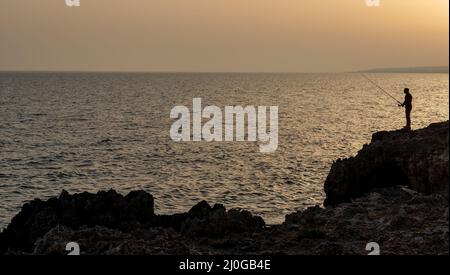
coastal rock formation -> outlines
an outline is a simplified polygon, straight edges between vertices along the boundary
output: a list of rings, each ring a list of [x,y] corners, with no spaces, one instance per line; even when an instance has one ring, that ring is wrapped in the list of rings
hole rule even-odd
[[[232,209],[227,212],[223,205],[217,204],[211,208],[205,200],[194,207],[188,212],[188,216],[181,226],[181,232],[188,236],[202,236],[211,237],[224,236],[230,233],[237,233],[254,232],[265,227],[265,222],[260,216],[254,216],[248,211],[240,209]]]
[[[325,183],[325,191],[326,195],[325,206],[334,205],[344,202],[348,202],[352,199],[363,195],[375,188],[403,185],[422,193],[427,194],[442,192],[448,192],[449,180],[449,121],[445,122],[432,124],[426,128],[413,131],[400,130],[396,131],[375,133],[370,144],[364,146],[362,150],[358,152],[357,156],[337,161],[333,164]]]
[[[25,204],[6,229],[0,235],[0,254],[66,255],[66,243],[75,242],[79,244],[81,254],[128,255],[251,255],[278,254],[305,255],[365,255],[370,252],[365,249],[368,243],[375,242],[379,245],[381,254],[413,255],[420,254],[449,254],[448,134],[448,122],[431,125],[424,129],[411,132],[396,131],[375,133],[370,145],[365,146],[356,157],[337,161],[333,166],[326,182],[327,204],[334,207],[315,206],[287,215],[283,224],[266,227],[263,219],[241,209],[226,210],[224,206],[219,204],[212,206],[205,201],[200,202],[187,212],[170,215],[159,215],[154,212],[154,201],[152,196],[144,191],[134,191],[124,196],[112,190],[95,194],[85,193],[71,195],[64,191],[59,197],[43,201],[37,199]]]
[[[154,210],[154,201],[152,196],[144,191],[133,191],[124,197],[113,190],[101,191],[96,194],[85,193],[70,195],[65,191],[57,198],[52,198],[45,202],[37,199],[25,204],[19,214],[14,217],[9,225],[0,235],[0,253],[4,253],[9,250],[28,252],[32,251],[37,240],[43,237],[53,229],[62,226],[75,230],[80,229],[84,232],[90,232],[99,237],[107,235],[119,236],[118,232],[127,233],[142,230],[146,231],[155,228],[162,228],[174,230],[189,236],[222,236],[226,234],[252,232],[262,229],[265,225],[264,220],[260,217],[254,216],[247,211],[238,209],[232,209],[228,211],[222,205],[216,204],[213,208],[204,200],[192,208],[189,212],[171,215],[155,215]],[[106,228],[115,230],[101,230],[97,228]],[[123,240],[129,236],[121,236]]]
[[[14,217],[9,225],[0,236],[0,252],[4,252],[8,248],[26,251],[31,251],[37,238],[41,237],[51,229],[58,225],[64,225],[77,229],[82,225],[91,226],[99,225],[108,227],[125,229],[134,226],[134,223],[149,221],[154,215],[153,197],[149,194],[143,191],[135,191],[131,192],[125,197],[112,190],[107,192],[101,191],[96,194],[85,193],[70,195],[64,190],[58,198],[52,198],[45,202],[37,199],[25,204],[22,208],[21,212]]]
[[[41,238],[36,241],[32,254],[37,255],[63,255],[69,253],[66,249],[67,243],[75,241],[79,245],[81,254],[86,255],[175,255],[192,254],[192,243],[174,230],[169,228],[148,228],[144,230],[136,229],[130,232],[125,233],[115,229],[97,226],[89,228],[85,227],[77,230],[64,226],[56,226],[47,233]]]
[[[448,214],[449,200],[448,193],[425,195],[402,186],[396,186],[387,188],[375,189],[365,196],[354,200],[350,203],[342,203],[335,207],[324,208],[318,207],[313,207],[286,216],[284,227],[294,227],[302,247],[313,246],[308,249],[314,254],[347,254],[356,255],[367,254],[370,252],[365,250],[368,242],[376,242],[380,247],[380,253],[384,255],[415,255],[428,254],[433,255],[444,254],[448,255],[449,239],[449,225]],[[310,241],[316,240],[315,244]]]
[[[182,226],[187,228],[181,231],[168,227],[158,227],[138,225],[126,232],[104,226],[82,227],[75,229],[65,226],[56,226],[38,238],[30,251],[23,251],[19,249],[10,249],[6,254],[64,255],[68,253],[65,249],[68,242],[78,242],[82,255],[262,255],[266,254],[287,255],[367,255],[366,245],[370,242],[376,242],[380,247],[380,253],[384,255],[414,255],[418,254],[445,255],[449,254],[448,194],[439,194],[425,195],[400,186],[374,190],[366,196],[330,208],[313,207],[287,215],[283,224],[245,232],[229,232],[225,234],[212,234],[206,230],[224,230],[217,227],[226,226],[228,218],[222,215],[222,210],[212,215],[217,217],[212,218],[205,202],[193,208],[197,214],[204,213],[202,217],[190,217],[192,224]],[[207,219],[214,219],[214,223],[207,223]],[[244,224],[239,221],[238,226]]]

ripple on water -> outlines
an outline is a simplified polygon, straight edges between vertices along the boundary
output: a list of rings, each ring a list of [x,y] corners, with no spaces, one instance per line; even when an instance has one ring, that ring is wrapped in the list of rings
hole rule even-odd
[[[281,75],[207,74],[72,74],[0,74],[0,118],[0,227],[5,226],[23,203],[36,197],[45,198],[58,195],[62,188],[72,192],[107,190],[113,188],[123,193],[136,189],[142,189],[154,194],[156,210],[160,213],[184,212],[202,199],[223,204],[227,207],[241,207],[263,216],[268,223],[281,222],[287,213],[323,202],[323,183],[333,160],[355,154],[370,138],[372,132],[403,127],[403,114],[396,105],[358,75],[294,74]],[[193,97],[201,97],[204,103],[222,107],[226,105],[276,105],[280,107],[279,146],[276,153],[268,155],[259,153],[257,144],[251,143],[174,143],[169,138],[171,108],[176,105],[191,106]],[[415,128],[426,127],[429,123],[448,119],[448,74],[376,74],[373,78],[398,97],[402,98],[402,91],[398,89],[398,83],[408,83],[416,100],[413,123]]]

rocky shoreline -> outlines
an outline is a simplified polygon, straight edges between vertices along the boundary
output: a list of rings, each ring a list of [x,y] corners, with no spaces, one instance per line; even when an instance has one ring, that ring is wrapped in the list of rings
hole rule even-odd
[[[134,191],[124,196],[112,190],[95,194],[85,193],[71,195],[63,191],[59,197],[43,201],[37,199],[25,204],[6,229],[0,235],[0,254],[18,255],[35,254],[49,254],[64,255],[67,242],[78,242],[82,254],[131,255],[220,255],[224,254],[245,255],[289,254],[294,255],[365,255],[367,242],[379,243],[381,254],[449,254],[448,140],[449,121],[433,124],[422,130],[382,132],[374,134],[371,143],[365,146],[355,157],[335,162],[325,183],[326,199],[324,203],[325,207],[316,206],[287,215],[284,224],[267,226],[262,218],[241,209],[228,210],[222,205],[217,204],[212,206],[203,200],[185,213],[170,215],[159,215],[154,212],[153,196],[143,191]]]

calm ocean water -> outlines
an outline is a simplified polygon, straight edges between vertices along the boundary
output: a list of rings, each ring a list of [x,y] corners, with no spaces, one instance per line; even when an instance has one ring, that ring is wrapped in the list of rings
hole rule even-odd
[[[333,160],[353,155],[368,141],[374,131],[402,128],[404,124],[404,112],[394,101],[382,93],[358,74],[132,74],[0,73],[0,226],[4,228],[23,203],[37,197],[44,199],[58,194],[64,189],[73,192],[106,190],[112,188],[124,193],[136,189],[144,189],[154,195],[157,213],[172,213],[186,211],[196,203],[203,199],[230,207],[241,207],[263,216],[269,224],[283,222],[284,214],[323,202],[323,184]],[[274,105],[279,106],[279,148],[274,154],[262,154],[255,143],[174,143],[168,134],[172,121],[169,116],[171,108],[177,105],[192,106],[192,97],[201,97],[204,105]],[[368,75],[402,101],[404,87],[410,87],[414,97],[413,128],[425,127],[432,122],[449,120],[449,74],[370,74]]]

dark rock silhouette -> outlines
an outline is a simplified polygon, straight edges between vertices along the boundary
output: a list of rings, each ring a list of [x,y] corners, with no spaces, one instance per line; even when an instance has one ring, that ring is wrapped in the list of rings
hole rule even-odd
[[[232,209],[227,212],[224,206],[219,204],[214,205],[212,208],[204,201],[190,209],[188,217],[184,222],[181,228],[182,233],[188,236],[204,236],[208,237],[223,236],[229,233],[242,233],[252,231],[257,231],[265,226],[264,220],[258,216],[253,216],[249,211],[238,209]]]
[[[241,209],[226,210],[222,204],[211,206],[204,200],[185,213],[170,215],[158,215],[154,213],[154,201],[151,195],[143,191],[134,191],[124,196],[112,190],[95,194],[85,193],[71,195],[63,191],[59,197],[43,201],[37,199],[25,204],[9,225],[0,235],[0,254],[51,254],[66,255],[65,247],[68,242],[78,242],[82,254],[126,255],[202,255],[206,254],[233,255],[294,254],[298,255],[351,254],[368,254],[365,249],[368,242],[376,242],[380,245],[382,254],[449,254],[448,133],[448,122],[429,125],[426,129],[409,132],[402,131],[380,132],[373,135],[371,144],[366,146],[353,158],[337,161],[333,166],[325,184],[327,200],[324,204],[335,206],[323,208],[316,206],[287,215],[284,224],[266,227],[263,219]]]
[[[65,225],[77,229],[84,225],[87,226],[94,226],[98,225],[113,228],[118,228],[124,230],[138,222],[149,222],[154,216],[153,196],[143,191],[135,191],[131,192],[125,197],[112,190],[108,191],[101,191],[96,194],[85,193],[70,195],[64,190],[58,198],[52,198],[45,202],[37,199],[25,204],[22,208],[21,212],[14,217],[9,225],[1,235],[0,244],[0,252],[4,252],[8,248],[12,248],[27,251],[31,250],[37,238],[41,237],[51,229],[58,225]]]
[[[337,161],[333,164],[325,183],[326,199],[324,203],[327,206],[349,201],[353,198],[359,197],[376,188],[400,185],[405,185],[416,191],[428,194],[439,192],[448,192],[449,180],[449,149],[448,145],[449,137],[449,121],[445,122],[432,124],[426,128],[413,131],[400,130],[396,131],[375,133],[370,144],[365,146],[355,157]]]
[[[350,203],[342,203],[335,207],[322,208],[318,207],[312,207],[305,210],[287,215],[284,227],[297,228],[294,232],[298,235],[300,245],[304,247],[310,247],[311,254],[349,254],[354,255],[369,254],[364,248],[368,242],[377,242],[380,246],[382,255],[422,255],[427,254],[434,255],[443,254],[448,255],[449,239],[448,232],[448,212],[449,200],[448,193],[440,193],[425,195],[402,186],[395,186],[373,190],[365,196],[355,199]],[[289,241],[289,232],[286,236],[286,241]]]
[[[43,236],[36,241],[32,254],[39,255],[63,255],[68,253],[65,249],[68,240],[75,241],[79,244],[82,254],[92,255],[177,255],[192,254],[192,242],[188,240],[171,228],[151,227],[144,230],[137,228],[129,232],[124,232],[114,229],[99,226],[91,227],[84,227],[77,230],[64,226],[56,226]]]
[[[45,202],[37,199],[25,204],[19,214],[14,217],[9,225],[0,235],[0,252],[5,253],[8,249],[29,252],[33,251],[34,243],[53,228],[63,226],[76,230],[100,226],[105,228],[114,229],[120,232],[132,232],[138,229],[161,228],[169,228],[183,233],[190,236],[202,235],[207,236],[221,236],[231,233],[239,233],[256,231],[264,227],[264,220],[260,217],[255,217],[246,211],[235,209],[228,211],[221,205],[210,206],[207,202],[203,201],[192,208],[189,212],[171,215],[154,215],[154,201],[152,196],[144,191],[133,191],[124,197],[113,190],[101,191],[96,194],[85,193],[70,195],[64,190],[58,198],[52,198]]]
[[[222,225],[226,227],[232,225],[224,213],[222,207],[211,207],[203,202],[196,206],[194,212],[202,216],[191,215],[188,222],[182,225],[184,229],[180,231],[169,227],[137,226],[125,232],[117,229],[98,226],[75,229],[65,226],[56,226],[36,240],[32,250],[25,254],[66,255],[65,244],[74,241],[80,245],[81,253],[87,255],[224,255],[249,255],[280,254],[303,255],[364,255],[369,252],[365,250],[367,242],[377,242],[380,246],[382,255],[399,254],[413,255],[418,254],[441,254],[448,255],[448,193],[425,195],[400,186],[372,190],[367,196],[356,199],[351,203],[345,203],[329,208],[313,207],[287,215],[286,220],[283,224],[244,232],[220,229]],[[245,224],[255,220],[241,217],[241,229],[245,229]],[[7,254],[24,254],[16,249]],[[212,229],[217,232],[207,232]],[[221,230],[229,232],[222,234]]]

